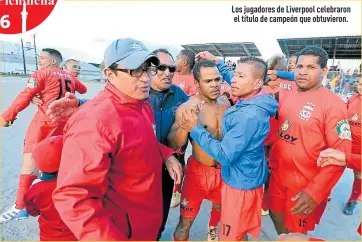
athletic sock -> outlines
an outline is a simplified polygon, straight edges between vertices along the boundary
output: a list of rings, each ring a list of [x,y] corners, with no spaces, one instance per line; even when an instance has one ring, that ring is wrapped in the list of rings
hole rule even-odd
[[[38,176],[27,174],[20,174],[18,188],[16,198],[16,203],[15,201],[16,207],[17,209],[21,209],[25,208],[24,196],[28,191],[32,183],[37,177]]]
[[[221,218],[221,211],[218,210],[214,208],[212,208],[210,217],[209,226],[210,228],[211,226],[215,227],[217,226]]]

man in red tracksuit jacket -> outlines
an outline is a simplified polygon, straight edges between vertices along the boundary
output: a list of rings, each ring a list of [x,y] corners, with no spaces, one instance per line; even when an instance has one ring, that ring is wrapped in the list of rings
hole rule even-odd
[[[139,41],[127,38],[114,41],[106,50],[104,55],[105,67],[104,73],[108,80],[104,90],[99,93],[96,97],[85,104],[70,118],[64,130],[64,142],[57,186],[53,194],[53,201],[63,220],[79,240],[108,240],[156,240],[162,219],[162,188],[161,184],[162,162],[164,162],[172,178],[179,184],[182,176],[182,170],[181,165],[173,155],[174,151],[158,143],[155,132],[155,124],[152,107],[146,102],[149,95],[151,77],[157,73],[157,69],[151,63],[157,66],[159,62],[158,57],[150,54],[144,44]]]
[[[61,153],[63,145],[63,136],[52,136],[39,143],[33,152],[33,158],[37,168],[42,172],[39,180],[35,180],[33,184],[25,195],[24,200],[27,212],[32,216],[39,216],[38,223],[39,221],[40,239],[42,241],[73,241],[78,240],[61,219],[58,212],[55,207],[52,198],[52,194],[56,186],[57,180],[57,171],[58,173],[61,157]]]

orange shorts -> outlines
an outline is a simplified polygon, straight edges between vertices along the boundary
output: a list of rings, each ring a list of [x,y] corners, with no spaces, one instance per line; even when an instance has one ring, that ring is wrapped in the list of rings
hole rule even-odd
[[[240,241],[245,234],[250,234],[254,239],[258,239],[261,229],[261,213],[263,193],[263,186],[252,190],[241,190],[233,188],[223,182],[222,189],[222,202],[219,240],[222,241]]]
[[[273,172],[270,179],[268,194],[270,197],[270,201],[269,208],[274,212],[284,214],[285,226],[291,231],[297,233],[304,233],[308,231],[312,231],[315,229],[315,225],[319,223],[327,205],[328,198],[319,204],[314,211],[314,212],[308,215],[295,215],[289,210],[298,202],[290,199],[300,191],[294,191],[282,185],[276,176]]]
[[[63,130],[66,123],[65,122],[61,122],[53,123],[49,121],[46,121],[32,120],[28,127],[28,128],[26,132],[24,141],[23,154],[28,153],[32,153],[37,144],[42,141],[46,138],[52,136],[61,135],[63,134]]]
[[[221,204],[221,176],[220,167],[211,167],[201,164],[197,161],[190,155],[186,168],[181,194],[180,212],[183,217],[188,218],[195,218],[198,213],[203,200],[205,199],[209,200],[215,204]]]

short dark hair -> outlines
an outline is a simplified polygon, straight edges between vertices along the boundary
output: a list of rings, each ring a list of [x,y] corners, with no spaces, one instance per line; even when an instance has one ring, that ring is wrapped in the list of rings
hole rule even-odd
[[[211,68],[216,67],[216,65],[213,61],[207,60],[201,60],[197,62],[196,63],[192,71],[193,73],[194,78],[198,83],[200,80],[200,73],[202,68],[206,68],[210,67]]]
[[[182,55],[186,57],[187,59],[187,61],[190,67],[190,70],[192,70],[195,64],[195,55],[192,51],[188,50],[181,50],[180,53],[180,55]]]
[[[157,49],[151,52],[152,55],[157,55],[159,53],[164,53],[168,55],[174,60],[174,59],[172,55],[167,49],[163,48],[158,48],[160,49]]]
[[[267,75],[267,65],[265,61],[257,57],[251,56],[250,56],[248,57],[241,58],[239,64],[244,63],[251,64],[255,65],[256,68],[261,70],[260,71],[262,76],[261,77],[262,80],[266,80],[265,79]]]
[[[73,62],[80,62],[78,60],[74,59],[69,59],[65,61],[63,65],[64,68],[68,63]]]
[[[112,65],[107,68],[109,69],[117,76],[118,75],[116,70],[114,69],[117,69],[118,65],[117,63],[113,63]]]
[[[274,70],[274,69],[277,65],[279,61],[284,60],[285,60],[285,57],[283,55],[279,54],[276,54],[272,56],[267,62],[267,66],[268,70]]]
[[[65,61],[64,65],[68,64],[68,63],[73,61],[74,62],[80,62],[78,60],[74,59],[67,59],[69,60]]]
[[[304,48],[298,53],[297,59],[297,63],[299,58],[299,57],[305,55],[310,55],[318,57],[318,62],[317,62],[320,66],[321,68],[325,68],[327,65],[328,59],[328,55],[326,51],[322,48],[318,46],[308,46]]]
[[[59,59],[60,62],[64,61],[63,60],[63,58],[61,54],[58,50],[51,48],[45,48],[41,50],[44,52],[46,52],[53,57]]]

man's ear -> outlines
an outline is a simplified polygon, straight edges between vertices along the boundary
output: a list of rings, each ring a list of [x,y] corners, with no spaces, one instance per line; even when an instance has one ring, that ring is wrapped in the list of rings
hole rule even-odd
[[[324,76],[325,77],[328,73],[328,68],[326,65],[326,67],[322,69],[322,80]]]
[[[258,89],[262,88],[264,81],[261,79],[257,79],[255,83],[254,90],[260,90]]]
[[[114,76],[115,75],[114,71],[108,68],[105,68],[103,71],[104,74],[107,79],[112,79]]]
[[[195,79],[195,83],[198,89],[200,86],[199,82]]]

